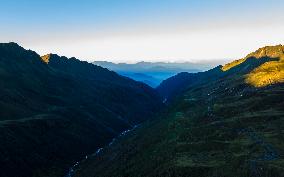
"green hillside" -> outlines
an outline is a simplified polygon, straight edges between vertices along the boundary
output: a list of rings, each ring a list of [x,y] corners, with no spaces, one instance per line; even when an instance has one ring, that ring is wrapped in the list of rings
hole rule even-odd
[[[284,86],[282,82],[283,76],[283,69],[281,56],[283,51],[281,46],[263,48],[249,56],[244,61],[231,64],[213,69],[203,73],[179,75],[164,82],[159,94],[165,93],[172,98],[167,111],[160,115],[159,119],[143,125],[98,155],[84,162],[77,172],[76,176],[81,177],[97,176],[102,177],[179,177],[256,177],[284,177]],[[253,75],[259,75],[266,71],[272,77],[280,75],[275,81],[260,85],[255,84],[248,79]],[[174,92],[160,92],[169,85]],[[274,69],[264,69],[268,65]],[[184,88],[174,88],[175,84]]]

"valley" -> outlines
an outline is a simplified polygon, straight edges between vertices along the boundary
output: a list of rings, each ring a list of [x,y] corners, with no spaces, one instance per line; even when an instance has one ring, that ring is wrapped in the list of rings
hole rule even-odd
[[[284,176],[283,152],[283,132],[284,102],[283,75],[275,82],[271,82],[267,85],[260,87],[245,81],[250,74],[271,63],[278,62],[278,70],[283,70],[282,64],[283,46],[275,46],[262,48],[246,57],[242,62],[225,71],[220,66],[204,73],[194,74],[180,74],[163,82],[158,91],[164,98],[168,98],[168,110],[158,116],[159,118],[144,124],[125,138],[108,149],[97,157],[91,158],[80,166],[75,176],[82,177],[93,176],[108,177],[113,176],[122,177],[127,176],[144,177],[162,177],[191,176],[195,177],[229,176],[240,177],[247,176],[256,177],[263,176],[267,177]],[[268,76],[267,80],[277,75],[277,69],[266,70]],[[167,88],[166,83],[174,89],[166,92],[161,90]]]
[[[37,53],[23,48],[15,43],[1,43],[0,48],[0,74],[1,78],[0,125],[1,154],[0,159],[1,167],[0,176],[11,177],[19,176],[46,177],[60,176],[73,177],[126,177],[178,177],[186,176],[201,177],[224,176],[279,177],[284,176],[283,150],[284,84],[283,66],[284,47],[280,45],[261,48],[245,57],[222,66],[221,65],[207,71],[194,73],[182,72],[163,81],[156,89],[96,65],[76,59],[50,54],[40,57]]]
[[[49,54],[41,58],[37,53],[23,48],[15,43],[1,43],[0,48],[0,88],[1,92],[0,109],[0,150],[5,153],[0,154],[0,161],[1,167],[0,176],[11,177],[19,176],[23,177],[40,176],[63,176],[74,162],[88,154],[92,153],[98,148],[106,144],[125,130],[140,123],[150,119],[163,107],[159,95],[153,89],[146,85],[121,76],[108,70],[74,58],[61,57],[53,54]]]
[[[0,177],[284,177],[284,14],[284,0],[86,0],[7,0],[1,2],[0,11]]]
[[[106,68],[112,71],[114,71],[123,76],[125,76],[134,80],[142,82],[154,88],[158,87],[162,81],[167,79],[181,72],[184,72],[195,73],[207,70],[212,68],[215,65],[208,63],[201,63],[179,62],[139,62],[134,64],[120,63],[117,64],[115,63],[103,61],[94,61],[93,64]]]

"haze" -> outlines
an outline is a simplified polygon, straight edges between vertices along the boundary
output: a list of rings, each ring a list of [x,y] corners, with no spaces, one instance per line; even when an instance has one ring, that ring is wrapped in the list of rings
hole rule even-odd
[[[204,0],[200,1],[186,0],[145,0],[141,1],[135,0],[96,0],[92,1],[88,0],[77,1],[73,0],[66,1],[60,0],[38,1],[32,0],[1,1],[0,12],[0,41],[5,42],[15,42],[32,49],[41,54],[54,53],[71,57],[72,56],[88,61],[101,60],[132,63],[140,61],[163,61],[167,62],[182,61],[201,62],[205,60],[218,63],[221,59],[230,60],[244,57],[248,53],[265,45],[274,45],[284,43],[284,16],[282,12],[284,8],[284,1],[278,0],[240,0],[236,1],[226,0]]]

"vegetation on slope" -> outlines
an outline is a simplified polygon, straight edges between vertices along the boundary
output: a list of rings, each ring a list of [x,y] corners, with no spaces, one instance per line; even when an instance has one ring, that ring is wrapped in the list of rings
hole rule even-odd
[[[251,53],[244,58],[237,60],[234,61],[223,66],[222,69],[223,71],[227,71],[234,67],[238,66],[239,65],[248,59],[252,57],[259,58],[267,57],[274,58],[278,58],[276,57],[282,58],[284,54],[284,47],[282,45],[279,45],[275,46],[268,46],[261,48],[256,51]]]
[[[256,87],[262,87],[273,84],[278,83],[283,83],[284,81],[284,60],[279,60],[281,61],[274,61],[268,62],[264,64],[257,68],[247,75],[246,79],[246,83],[250,84]]]
[[[11,177],[19,176],[23,177],[28,176],[63,176],[67,169],[76,161],[107,143],[121,132],[152,117],[162,106],[160,99],[154,90],[144,84],[128,79],[106,69],[72,58],[61,57],[51,54],[42,58],[34,52],[23,48],[14,43],[0,44],[0,98],[0,152],[0,161],[1,167],[0,176]]]
[[[277,61],[271,61],[267,62],[260,66],[256,68],[250,73],[247,76],[246,81],[247,83],[257,87],[261,87],[266,86],[271,84],[284,82],[284,46],[280,45],[276,45],[278,46],[268,46],[261,48],[242,59],[234,61],[222,67],[222,71],[227,71],[234,67],[238,66],[239,65],[249,59],[253,57],[259,59],[267,57],[277,59]]]
[[[187,87],[196,84],[204,83],[216,79],[229,75],[238,75],[238,77],[245,79],[245,82],[256,87],[263,87],[271,84],[284,82],[284,69],[283,65],[284,59],[284,46],[280,45],[275,46],[269,46],[261,48],[242,59],[236,60],[223,66],[219,66],[211,70],[204,72],[195,74],[187,73],[182,73],[177,75],[162,82],[162,84],[156,89],[164,99],[170,100],[187,89]]]
[[[246,83],[246,75],[267,62],[277,61],[280,59],[266,57],[256,58],[257,56],[249,59],[226,72],[220,71],[214,79],[209,78],[210,72],[195,77],[176,98],[174,98],[167,112],[160,116],[160,119],[144,125],[98,155],[88,160],[80,166],[77,176],[84,177],[98,176],[103,177],[123,177],[127,176],[136,177],[183,177],[187,176],[196,177],[210,177],[214,176],[223,177],[231,176],[238,177],[246,176],[251,177],[280,177],[284,176],[284,146],[283,142],[284,116],[284,83],[273,83],[267,86],[259,87]]]

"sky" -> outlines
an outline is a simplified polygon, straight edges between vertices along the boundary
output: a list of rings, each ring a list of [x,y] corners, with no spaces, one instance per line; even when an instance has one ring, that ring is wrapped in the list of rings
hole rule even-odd
[[[52,53],[89,61],[102,60],[116,62],[134,63],[139,61],[192,62],[200,62],[209,61],[218,63],[222,60],[229,60],[238,59],[263,46],[271,45],[284,44],[284,0],[157,0],[0,0],[0,42],[16,42],[25,48],[34,50],[41,55]]]

